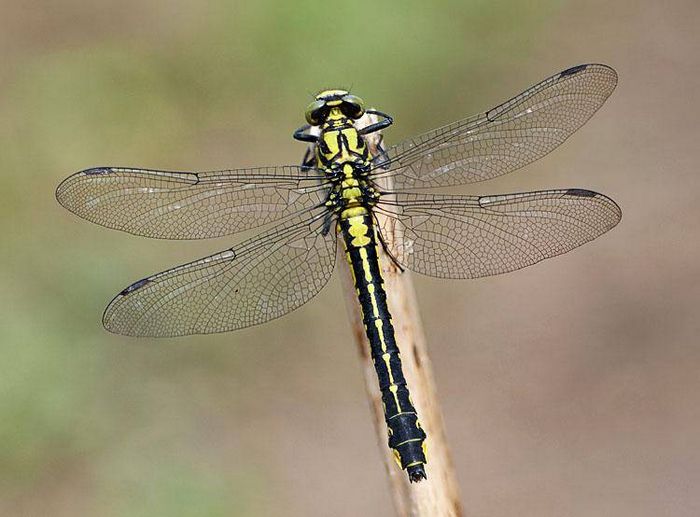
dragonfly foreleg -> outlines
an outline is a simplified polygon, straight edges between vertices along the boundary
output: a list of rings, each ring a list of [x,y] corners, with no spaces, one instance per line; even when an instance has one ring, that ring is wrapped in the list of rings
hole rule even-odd
[[[313,133],[309,132],[312,128],[308,123],[298,128],[293,134],[293,138],[299,141],[305,142],[316,143],[318,140],[318,135]]]

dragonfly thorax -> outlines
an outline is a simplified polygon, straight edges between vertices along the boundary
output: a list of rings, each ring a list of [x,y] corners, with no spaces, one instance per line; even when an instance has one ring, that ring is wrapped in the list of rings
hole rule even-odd
[[[362,207],[368,208],[375,203],[378,198],[378,194],[368,179],[371,157],[369,149],[363,137],[358,131],[352,119],[346,116],[339,108],[334,106],[329,111],[320,128],[321,131],[316,146],[316,167],[325,172],[326,176],[332,181],[334,186],[329,196],[329,206],[335,213],[341,213],[347,209]]]
[[[377,190],[367,178],[367,172],[365,167],[358,167],[357,164],[350,162],[345,162],[340,169],[334,168],[331,176],[334,186],[328,197],[327,205],[333,212],[341,214],[346,210],[361,207],[368,209],[375,205],[380,195]]]
[[[336,117],[330,115],[322,125],[316,148],[317,167],[323,170],[340,168],[344,163],[351,163],[359,167],[365,167],[369,165],[370,155],[369,150],[364,140],[355,127],[352,120],[344,116],[338,111],[340,115]],[[334,108],[331,113],[335,112]]]

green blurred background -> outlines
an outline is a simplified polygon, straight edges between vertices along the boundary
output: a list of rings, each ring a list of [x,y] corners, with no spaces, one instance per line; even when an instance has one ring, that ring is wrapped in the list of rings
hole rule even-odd
[[[397,123],[384,135],[389,143],[493,106],[552,73],[582,62],[605,62],[618,69],[621,84],[602,111],[557,152],[528,169],[463,192],[494,193],[554,187],[587,187],[611,195],[625,211],[619,228],[573,253],[512,274],[469,282],[415,279],[464,503],[470,516],[700,515],[700,349],[697,310],[700,303],[699,174],[700,37],[698,1],[576,1],[232,2],[70,2],[0,2],[0,482],[0,516],[144,516],[387,515],[391,503],[337,278],[309,305],[267,325],[231,334],[152,341],[108,335],[99,325],[103,307],[123,286],[147,274],[230,246],[231,239],[183,243],[147,240],[104,229],[74,218],[54,201],[54,188],[69,173],[94,165],[117,165],[200,170],[299,162],[303,147],[290,139],[313,92],[323,87],[350,87],[371,104],[394,115]]]

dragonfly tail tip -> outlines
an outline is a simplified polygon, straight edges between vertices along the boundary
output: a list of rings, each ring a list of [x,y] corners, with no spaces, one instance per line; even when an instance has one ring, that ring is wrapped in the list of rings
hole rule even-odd
[[[407,469],[409,480],[412,483],[419,482],[423,480],[427,479],[427,477],[423,463],[418,465],[409,466]]]

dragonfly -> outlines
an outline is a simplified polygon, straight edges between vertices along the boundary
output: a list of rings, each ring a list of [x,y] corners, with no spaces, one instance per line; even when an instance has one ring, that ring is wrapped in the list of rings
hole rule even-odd
[[[103,326],[111,332],[132,336],[168,337],[229,331],[260,324],[285,315],[309,301],[327,284],[335,267],[337,243],[341,241],[357,293],[382,396],[390,450],[412,483],[426,479],[426,436],[412,402],[402,367],[379,261],[380,246],[401,269],[437,278],[468,279],[510,272],[570,251],[612,229],[622,219],[619,206],[605,195],[579,187],[482,196],[428,193],[423,189],[458,186],[492,179],[522,168],[560,146],[601,107],[617,85],[617,72],[603,64],[582,64],[557,73],[494,108],[385,148],[379,135],[394,122],[392,116],[366,106],[361,98],[344,90],[320,91],[305,111],[306,124],[293,133],[295,138],[310,145],[302,164],[202,172],[182,172],[120,167],[95,167],[73,174],[57,186],[57,202],[78,216],[96,224],[137,235],[163,239],[208,239],[264,227],[260,234],[217,253],[138,280],[119,292],[104,310]],[[386,238],[391,231],[399,238]]]

